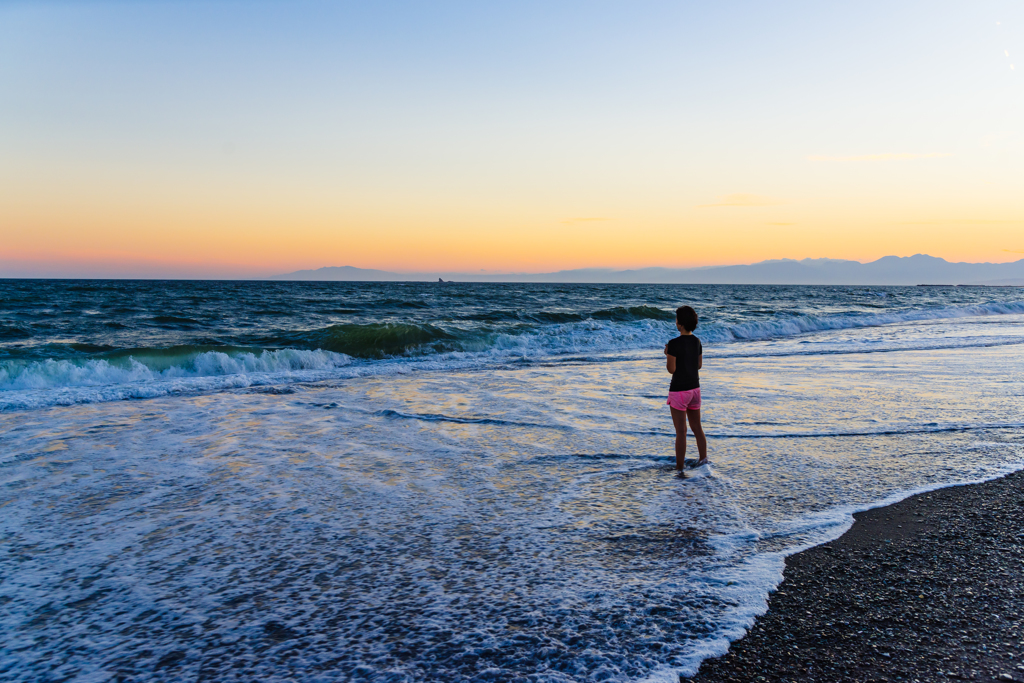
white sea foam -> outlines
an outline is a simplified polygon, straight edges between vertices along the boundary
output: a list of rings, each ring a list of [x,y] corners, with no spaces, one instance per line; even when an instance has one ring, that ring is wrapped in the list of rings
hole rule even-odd
[[[793,336],[828,330],[842,330],[881,326],[907,322],[965,318],[983,316],[1018,314],[1024,313],[1024,302],[995,302],[987,304],[961,307],[946,307],[882,313],[829,315],[820,316],[812,315],[796,316],[782,320],[761,321],[729,325],[711,325],[702,329],[703,337],[710,341],[725,341],[763,339]]]
[[[187,378],[259,373],[263,374],[332,369],[349,365],[352,361],[347,355],[325,351],[285,349],[285,350],[227,354],[219,351],[210,351],[188,355],[164,370],[156,369],[131,356],[122,362],[114,362],[104,359],[90,359],[83,362],[50,359],[15,364],[9,362],[0,366],[0,390],[28,390],[61,387],[86,387]]]
[[[294,395],[228,391],[213,399],[188,396],[0,415],[5,495],[0,523],[4,610],[0,626],[8,673],[16,679],[118,677],[128,681],[216,680],[397,681],[531,678],[539,683],[666,681],[725,649],[764,609],[789,553],[835,537],[848,526],[853,512],[930,488],[988,478],[1020,466],[1024,448],[1013,430],[1022,413],[1018,385],[1005,380],[1024,370],[1013,347],[977,347],[956,354],[896,353],[875,364],[860,356],[757,358],[706,366],[706,428],[735,438],[710,438],[711,465],[682,480],[673,473],[669,419],[663,400],[651,393],[667,382],[663,364],[649,362],[495,365],[486,372],[418,372],[408,359],[291,372],[374,372],[376,368],[405,368],[402,378],[381,374],[303,387]],[[742,438],[771,431],[849,435],[842,438]],[[162,379],[144,383],[251,380],[256,374]],[[936,424],[935,404],[956,391]],[[105,392],[114,385],[71,389]]]
[[[117,359],[0,361],[0,411],[177,394],[200,393],[258,385],[344,379],[358,376],[407,374],[413,372],[458,370],[519,361],[594,359],[595,355],[620,354],[658,348],[676,332],[667,322],[648,319],[630,322],[591,320],[553,325],[518,334],[494,334],[468,345],[468,350],[369,360],[354,359],[346,354],[323,350],[286,349],[251,352],[206,351],[170,356],[159,354]],[[1024,310],[1024,303],[1013,302],[873,315],[821,317],[805,316],[781,321],[727,325],[710,324],[700,328],[699,335],[713,350],[708,354],[726,357],[780,356],[958,348],[1024,343],[1020,327],[1015,325],[999,331],[984,323],[995,315],[1015,322]],[[929,321],[961,318],[957,335],[936,334]],[[880,337],[848,334],[871,329],[879,330]]]
[[[966,307],[950,307],[870,314],[805,315],[741,323],[710,323],[700,326],[698,334],[706,344],[777,339],[808,335],[816,332],[851,330],[889,326],[913,322],[1024,314],[1024,302],[1000,302]],[[498,334],[488,342],[488,349],[471,349],[475,351],[488,350],[517,353],[530,357],[549,355],[623,351],[662,346],[667,339],[676,334],[674,324],[665,321],[648,319],[629,322],[593,320],[545,326],[537,330],[518,334]]]
[[[187,355],[177,361],[161,358],[159,364],[171,366],[157,369],[132,357],[119,361],[92,359],[81,362],[49,359],[24,363],[0,365],[0,410],[18,409],[137,398],[150,398],[164,395],[212,391],[286,381],[311,381],[337,376],[337,370],[350,366],[352,359],[343,354],[319,350],[284,349],[257,353],[229,353],[210,351]]]

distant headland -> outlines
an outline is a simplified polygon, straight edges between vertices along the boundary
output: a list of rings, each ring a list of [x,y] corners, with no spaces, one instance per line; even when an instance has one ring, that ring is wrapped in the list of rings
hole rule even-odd
[[[1024,286],[1024,259],[1009,263],[953,263],[940,258],[919,254],[908,257],[887,256],[868,263],[838,259],[768,260],[753,264],[678,269],[655,267],[627,270],[601,269],[580,269],[543,273],[511,273],[507,274],[440,272],[402,273],[342,266],[297,271],[272,277],[273,280],[324,281],[418,281],[590,283],[715,284],[899,285],[959,285]]]

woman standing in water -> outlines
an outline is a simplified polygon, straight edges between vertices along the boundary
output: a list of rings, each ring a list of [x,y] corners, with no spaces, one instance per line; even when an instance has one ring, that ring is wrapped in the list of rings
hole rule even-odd
[[[700,420],[701,397],[698,372],[702,365],[702,343],[693,333],[698,324],[698,317],[694,309],[689,306],[682,306],[676,310],[676,327],[681,335],[666,343],[664,350],[667,360],[667,370],[672,376],[667,403],[670,408],[676,435],[675,447],[676,469],[683,470],[686,450],[687,432],[687,419],[696,440],[699,454],[698,466],[707,464],[707,444]]]

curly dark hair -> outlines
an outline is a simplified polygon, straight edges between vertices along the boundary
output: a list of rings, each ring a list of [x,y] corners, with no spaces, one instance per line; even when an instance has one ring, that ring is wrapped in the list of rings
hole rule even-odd
[[[685,329],[690,332],[693,332],[696,328],[698,324],[698,318],[697,314],[693,308],[689,306],[681,306],[676,311],[676,321]]]

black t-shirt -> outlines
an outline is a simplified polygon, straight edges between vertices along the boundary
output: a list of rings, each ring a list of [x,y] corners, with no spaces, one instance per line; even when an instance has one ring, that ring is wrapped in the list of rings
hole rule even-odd
[[[691,390],[700,387],[699,380],[698,367],[702,351],[702,345],[699,338],[691,334],[678,336],[668,342],[668,354],[676,358],[676,370],[673,374],[669,391],[673,392]]]

